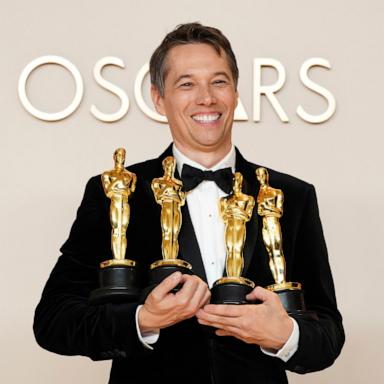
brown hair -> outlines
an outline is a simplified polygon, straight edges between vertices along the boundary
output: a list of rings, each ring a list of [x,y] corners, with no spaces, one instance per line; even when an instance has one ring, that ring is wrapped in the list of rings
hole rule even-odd
[[[237,88],[239,73],[235,56],[228,40],[220,30],[212,27],[204,26],[197,22],[178,25],[173,31],[167,34],[159,46],[152,55],[150,61],[150,74],[151,82],[157,89],[162,97],[164,94],[164,83],[167,72],[166,60],[168,52],[175,46],[187,44],[207,44],[214,48],[220,56],[223,51],[226,55],[228,62],[236,88]]]

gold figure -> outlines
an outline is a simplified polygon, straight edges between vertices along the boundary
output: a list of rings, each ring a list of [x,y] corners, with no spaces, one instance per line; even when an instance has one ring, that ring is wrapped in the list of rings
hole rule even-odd
[[[182,182],[174,177],[174,173],[176,168],[176,161],[172,156],[168,156],[162,162],[164,173],[163,177],[153,179],[151,186],[157,203],[161,206],[161,215],[160,219],[162,232],[162,255],[163,259],[152,264],[151,268],[161,265],[176,265],[185,267],[191,270],[190,264],[185,261],[177,259],[179,248],[178,237],[182,223],[181,206],[185,205],[185,194],[182,190],[183,185]]]
[[[281,190],[273,188],[269,185],[269,176],[268,172],[265,168],[261,167],[256,170],[256,175],[257,179],[260,183],[260,190],[257,198],[258,208],[258,214],[262,217],[263,224],[262,233],[265,246],[269,255],[269,266],[276,284],[267,288],[274,290],[285,289],[300,289],[300,283],[286,283],[286,268],[282,245],[282,234],[279,220],[283,213],[283,208],[284,196]]]
[[[243,252],[246,236],[246,223],[251,219],[255,201],[253,197],[242,192],[242,188],[243,176],[237,171],[234,176],[234,180],[233,193],[229,196],[220,199],[220,212],[225,224],[225,241],[227,250],[226,261],[226,271],[227,277],[224,277],[215,282],[215,285],[230,282],[234,282],[248,285],[254,288],[254,283],[248,279],[241,277],[242,270],[244,265]]]
[[[124,168],[125,158],[126,153],[124,148],[118,148],[114,153],[114,160],[115,166],[113,170],[107,171],[101,175],[102,183],[106,196],[111,199],[110,210],[110,219],[112,227],[111,244],[113,255],[113,259],[101,263],[101,268],[112,265],[127,265],[134,266],[136,261],[125,259],[127,244],[126,231],[129,223],[130,215],[130,207],[128,201],[130,196],[135,190],[137,178],[135,174],[129,171]]]

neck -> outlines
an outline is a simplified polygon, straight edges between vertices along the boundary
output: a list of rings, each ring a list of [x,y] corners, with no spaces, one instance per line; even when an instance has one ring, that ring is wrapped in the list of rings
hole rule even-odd
[[[232,147],[232,143],[230,142],[226,145],[213,150],[211,149],[197,151],[193,149],[186,148],[175,140],[174,143],[179,151],[191,160],[192,160],[208,169],[211,168],[221,161],[230,151]]]

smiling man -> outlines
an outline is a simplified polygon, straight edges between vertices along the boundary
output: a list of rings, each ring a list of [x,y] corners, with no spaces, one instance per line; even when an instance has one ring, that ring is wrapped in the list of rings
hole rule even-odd
[[[259,188],[255,173],[258,166],[245,160],[232,143],[231,133],[238,94],[237,90],[238,70],[235,57],[227,39],[218,29],[192,23],[181,25],[167,35],[152,56],[150,64],[152,97],[157,111],[167,117],[174,141],[160,157],[127,167],[137,175],[136,191],[131,200],[131,218],[127,233],[127,258],[137,260],[145,272],[161,253],[160,209],[151,192],[151,181],[162,175],[162,161],[171,154],[176,160],[178,177],[182,178],[187,194],[186,203],[182,208],[183,223],[179,237],[179,257],[192,264],[195,275],[172,274],[136,303],[89,305],[89,293],[97,287],[97,267],[109,253],[110,224],[107,199],[103,192],[99,175],[90,180],[69,237],[61,249],[62,253],[47,283],[36,311],[34,328],[37,341],[46,349],[63,354],[88,356],[95,360],[113,359],[110,384],[155,382],[178,383],[287,383],[286,370],[304,373],[323,369],[332,364],[340,352],[344,339],[341,315],[337,309],[333,283],[313,186],[287,175],[269,169],[271,184],[280,187],[285,193],[284,219],[282,223],[288,280],[302,282],[306,290],[307,307],[319,314],[316,321],[290,317],[284,309],[277,295],[263,288],[273,283],[268,256],[261,235],[262,225],[255,209],[247,224],[247,235],[245,243],[243,276],[255,282],[257,286],[248,296],[248,300],[259,300],[261,304],[235,305],[209,305],[212,283],[224,275],[226,253],[224,224],[219,211],[219,200],[231,192],[232,174],[236,171],[243,175],[243,192],[256,198]],[[182,287],[177,293],[170,292],[178,285]]]
[[[152,97],[158,112],[167,116],[175,146],[187,157],[207,168],[211,168],[228,154],[231,148],[231,135],[234,113],[237,103],[238,94],[236,89],[237,81],[232,73],[226,54],[207,44],[195,43],[174,46],[169,52],[166,59],[166,65],[164,89],[160,90],[156,85],[152,85]]]

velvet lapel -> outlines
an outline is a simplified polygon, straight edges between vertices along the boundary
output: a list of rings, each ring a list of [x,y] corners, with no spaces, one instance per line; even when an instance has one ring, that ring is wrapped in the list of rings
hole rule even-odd
[[[183,221],[179,236],[179,257],[188,262],[192,265],[194,274],[198,276],[207,283],[207,279],[199,247],[196,236],[190,216],[188,208],[187,203],[182,207],[182,219]]]
[[[152,190],[151,185],[153,178],[160,177],[164,174],[164,171],[162,166],[162,162],[164,158],[168,156],[172,156],[172,144],[170,144],[162,154],[157,158],[156,167],[157,168],[153,170],[152,178],[151,176],[145,180],[144,185],[145,190],[151,198],[155,199],[153,195],[153,191]],[[159,209],[160,211],[160,205],[159,207],[158,205]]]
[[[179,258],[189,262],[192,266],[194,274],[195,274],[205,281],[207,281],[204,266],[203,264],[199,247],[189,212],[187,202],[181,209],[182,213],[182,224],[178,239],[179,241]],[[162,169],[162,162],[165,157],[173,155],[172,150],[172,144],[158,157],[161,171]],[[181,179],[177,169],[176,168],[175,175],[176,179]],[[149,190],[151,190],[151,181],[149,181],[148,186]],[[160,177],[163,171],[162,171],[155,177]]]
[[[252,195],[256,201],[259,190],[259,183],[256,178],[255,172],[255,168],[248,162],[244,158],[236,147],[236,171],[241,173],[243,176],[243,187],[242,192],[248,195]],[[256,242],[258,233],[258,225],[257,202],[255,205],[252,216],[251,220],[247,223],[246,230],[246,239],[243,252],[244,262],[244,268],[242,274],[245,275],[250,264],[252,258],[255,253]]]

